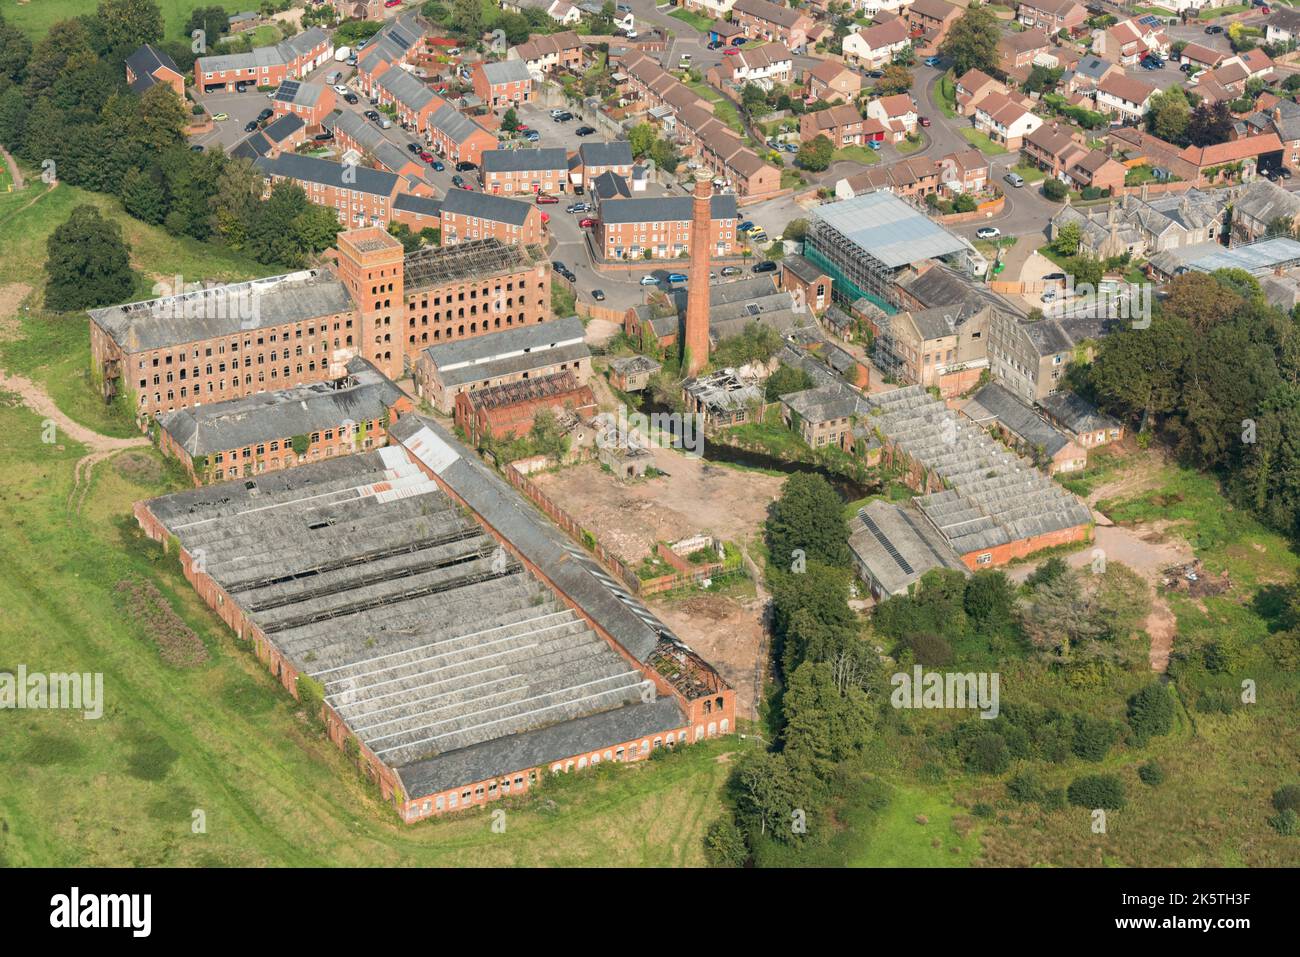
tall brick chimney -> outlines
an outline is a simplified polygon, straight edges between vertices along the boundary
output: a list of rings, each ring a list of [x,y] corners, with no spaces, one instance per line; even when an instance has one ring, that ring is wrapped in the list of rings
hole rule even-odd
[[[710,309],[709,280],[712,240],[711,202],[713,191],[710,172],[702,167],[695,172],[696,179],[693,197],[690,252],[691,262],[688,273],[688,284],[683,365],[683,371],[690,376],[695,376],[707,365],[709,353],[709,313]]]

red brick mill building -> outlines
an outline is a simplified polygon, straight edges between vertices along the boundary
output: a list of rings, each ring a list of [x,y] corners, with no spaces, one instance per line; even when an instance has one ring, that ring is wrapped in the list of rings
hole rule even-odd
[[[134,515],[149,536],[178,549],[183,571],[204,600],[256,653],[291,695],[319,706],[331,739],[369,775],[407,823],[527,791],[548,774],[632,760],[735,730],[735,696],[723,680],[607,573],[440,426],[410,414],[391,428],[392,446],[137,503]]]
[[[331,266],[241,283],[207,286],[151,300],[90,310],[92,372],[107,401],[123,394],[141,421],[177,410],[342,377],[351,359],[363,356],[388,378],[399,379],[426,346],[550,320],[550,263],[540,252],[522,245],[506,245],[491,237],[446,248],[427,247],[406,255],[400,242],[381,228],[372,227],[340,233]]]

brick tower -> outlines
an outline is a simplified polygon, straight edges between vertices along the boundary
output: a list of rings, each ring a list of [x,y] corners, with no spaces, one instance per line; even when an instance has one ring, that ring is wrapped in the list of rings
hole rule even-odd
[[[687,306],[685,320],[683,370],[688,376],[695,376],[707,365],[709,353],[710,270],[712,235],[711,201],[713,192],[710,173],[701,167],[695,174],[690,246],[691,262],[688,274]]]
[[[359,340],[357,352],[392,379],[399,379],[404,373],[402,320],[405,314],[403,280],[404,249],[401,242],[379,227],[367,227],[341,232],[337,240],[336,275],[345,285],[352,296],[359,314]]]

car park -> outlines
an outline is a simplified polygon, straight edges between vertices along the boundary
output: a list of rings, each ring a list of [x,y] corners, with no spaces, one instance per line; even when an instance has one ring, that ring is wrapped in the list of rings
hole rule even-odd
[[[991,227],[988,226],[979,228],[976,232],[977,239],[993,239],[1000,236],[1000,230],[996,227]]]
[[[652,275],[647,275],[640,278],[640,285],[645,286],[657,285],[659,283],[659,279]]]
[[[777,262],[770,260],[766,260],[755,264],[752,268],[752,271],[756,273],[762,273],[775,271],[777,268]]]

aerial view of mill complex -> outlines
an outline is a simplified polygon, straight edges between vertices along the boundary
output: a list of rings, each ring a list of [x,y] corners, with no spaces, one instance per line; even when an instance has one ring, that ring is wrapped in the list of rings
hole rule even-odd
[[[37,869],[391,868],[964,869],[1263,873],[1300,866],[1300,0],[184,0],[0,0],[0,866],[18,878]]]

